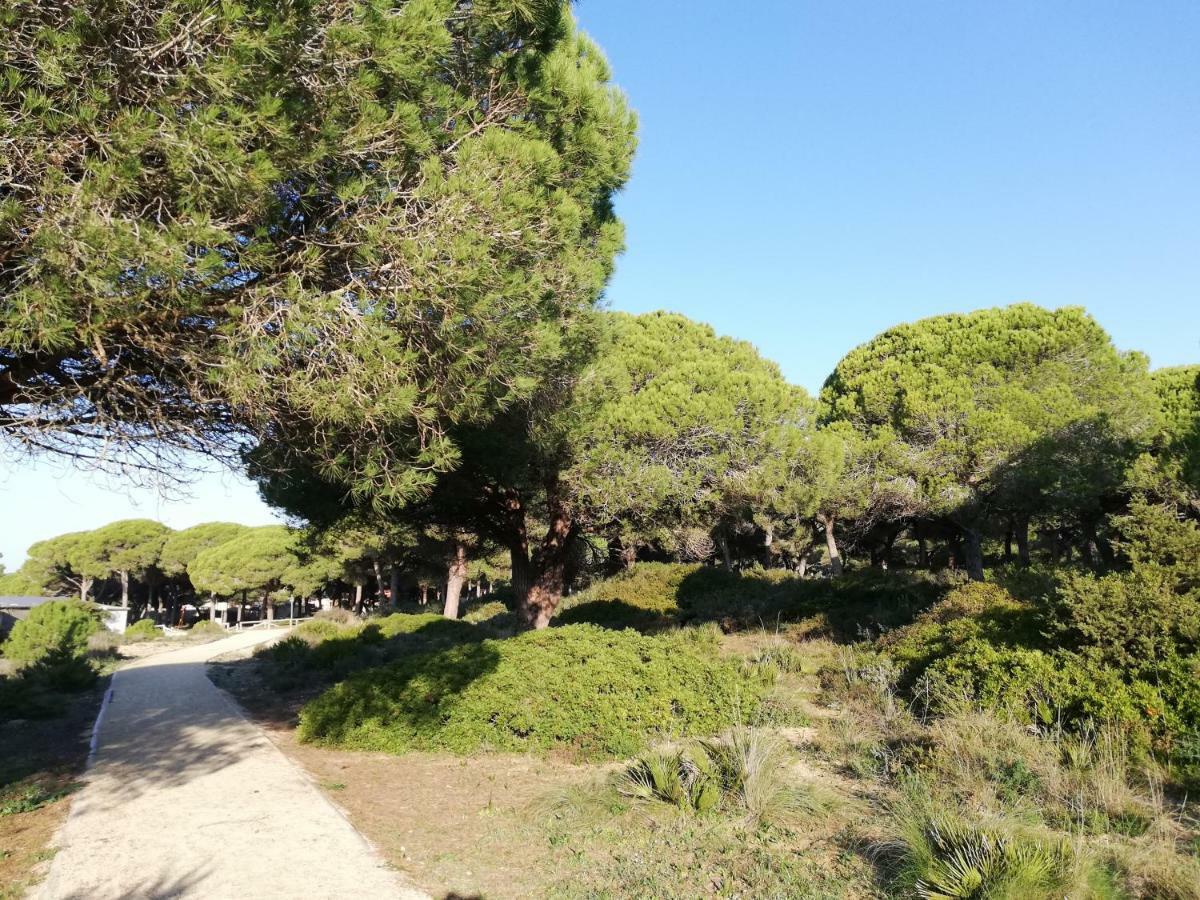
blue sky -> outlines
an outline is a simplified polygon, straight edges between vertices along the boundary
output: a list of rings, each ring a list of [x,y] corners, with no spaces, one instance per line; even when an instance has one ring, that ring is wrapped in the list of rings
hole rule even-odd
[[[581,0],[577,16],[606,52],[640,119],[640,147],[633,178],[618,202],[629,244],[607,293],[612,307],[627,310],[673,309],[754,343],[794,381],[814,391],[843,353],[892,324],[934,314],[1028,301],[1048,306],[1085,305],[1123,348],[1145,350],[1156,367],[1200,361],[1200,6],[1190,0],[1137,4],[1125,2],[777,2]],[[31,540],[132,515],[158,517],[175,527],[216,518],[259,523],[271,518],[250,487],[227,475],[198,483],[190,500],[171,501],[52,465],[5,464],[0,494],[0,516],[0,560],[13,568]]]

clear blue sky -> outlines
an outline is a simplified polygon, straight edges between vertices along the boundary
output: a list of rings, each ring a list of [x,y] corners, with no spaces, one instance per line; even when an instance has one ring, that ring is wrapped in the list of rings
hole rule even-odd
[[[1144,350],[1156,367],[1200,361],[1200,3],[1190,0],[1147,3],[1109,2],[781,2],[581,0],[577,15],[604,49],[640,117],[640,146],[633,179],[618,203],[629,245],[607,294],[613,307],[633,311],[667,308],[713,324],[720,332],[752,341],[795,382],[815,391],[843,352],[895,323],[934,314],[1024,301],[1088,307],[1122,348]],[[113,493],[110,485],[44,465],[14,467],[0,483],[0,551],[11,568],[33,539],[130,515],[148,515],[178,526],[216,517],[260,523],[270,517],[248,486],[226,478],[202,482],[189,502],[160,502],[149,492]]]

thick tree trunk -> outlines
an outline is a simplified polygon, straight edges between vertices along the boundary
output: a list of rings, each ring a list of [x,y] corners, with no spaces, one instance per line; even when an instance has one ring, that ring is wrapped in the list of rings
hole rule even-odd
[[[1011,563],[1013,556],[1014,526],[1011,522],[1005,532],[1004,553],[1004,559],[1005,563]]]
[[[514,553],[514,586],[516,590],[518,618],[528,627],[539,629],[547,627],[566,589],[568,559],[575,532],[573,523],[557,494],[558,485],[552,481],[547,486],[549,517],[548,529],[532,558],[519,553]],[[509,545],[518,548],[523,541],[515,540]],[[518,569],[525,569],[518,581]]]
[[[82,602],[87,602],[91,590],[93,579],[87,576],[81,576],[80,583],[80,598]]]
[[[362,582],[355,583],[355,589],[354,610],[355,614],[360,616],[363,614],[364,602],[364,586]]]
[[[838,550],[835,533],[836,518],[832,516],[821,516],[820,521],[824,529],[827,551],[829,556],[831,576],[841,576],[844,569],[843,562]]]
[[[130,581],[128,571],[121,571],[120,576],[122,591],[122,608],[129,608],[129,591]]]
[[[443,614],[446,618],[457,619],[459,615],[459,609],[461,593],[467,574],[467,557],[465,544],[456,540],[452,558],[448,564],[447,581]]]
[[[978,530],[971,528],[963,527],[964,561],[969,578],[974,581],[982,581],[984,577],[984,568],[982,550],[981,536]]]
[[[273,621],[275,617],[275,612],[274,603],[268,594],[264,594],[263,601],[264,616],[266,620]]]
[[[800,578],[806,577],[808,565],[808,555],[807,552],[800,556],[797,572]]]
[[[1017,519],[1014,525],[1014,529],[1017,548],[1017,558],[1021,566],[1028,567],[1031,563],[1029,541],[1029,520],[1026,515]]]
[[[401,573],[398,566],[392,566],[390,573],[390,590],[391,594],[390,601],[390,605],[391,609],[397,609],[399,604],[399,600],[401,580]]]
[[[209,620],[215,622],[217,619],[217,602],[215,594],[210,596],[210,613]]]

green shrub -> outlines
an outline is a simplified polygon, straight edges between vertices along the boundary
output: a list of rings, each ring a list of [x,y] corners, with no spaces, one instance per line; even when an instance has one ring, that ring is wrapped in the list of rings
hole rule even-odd
[[[1051,621],[1061,642],[1069,647],[1089,651],[1089,655],[1134,677],[1157,670],[1158,661],[1169,655],[1194,653],[1200,646],[1200,595],[1195,591],[1180,590],[1176,574],[1165,567],[1143,563],[1132,571],[1099,577],[1088,574],[1067,574],[1061,579],[1052,611]]]
[[[1003,588],[993,584],[976,582],[959,586],[918,616],[911,624],[884,635],[877,644],[901,669],[900,684],[910,687],[933,663],[954,653],[970,640],[982,640],[998,647],[1043,647],[1045,642],[1040,633],[1040,618],[1033,607],[1016,599]]]
[[[383,665],[394,658],[421,653],[462,642],[483,639],[476,625],[430,613],[420,614],[396,613],[388,616],[363,621],[355,617],[352,624],[341,625],[333,618],[314,618],[294,628],[286,639],[256,651],[266,678],[275,689],[286,690],[320,681],[340,680],[359,670]]]
[[[126,641],[131,643],[154,639],[160,637],[161,633],[152,619],[143,619],[126,628],[124,635]]]
[[[352,611],[337,606],[320,610],[313,615],[312,619],[315,621],[326,621],[345,626],[360,624],[362,620]]]
[[[1009,714],[1021,721],[1048,727],[1059,724],[1075,728],[1087,722],[1116,722],[1127,728],[1144,731],[1160,726],[1165,703],[1156,689],[1140,681],[1127,685],[1116,671],[1069,652],[998,647],[984,640],[972,639],[929,667],[925,686],[934,712],[947,710],[964,701]]]
[[[47,602],[33,608],[26,619],[17,622],[2,648],[5,656],[19,664],[31,664],[44,658],[63,659],[81,657],[87,653],[88,637],[102,627],[92,609],[77,600]]]
[[[637,565],[611,578],[603,580],[576,594],[565,598],[555,620],[556,624],[564,625],[588,623],[617,628],[629,627],[646,631],[660,629],[678,621],[680,611],[677,597],[680,586],[685,578],[699,570],[701,566],[647,562]]]
[[[911,884],[913,896],[927,898],[961,898],[965,897],[1057,900],[1067,894],[1073,882],[1074,857],[1069,842],[1028,836],[961,822],[944,815],[910,823],[904,835],[907,853],[905,882]]]
[[[462,617],[463,621],[476,624],[486,624],[496,627],[503,627],[507,625],[515,625],[515,618],[510,623],[511,611],[505,604],[499,601],[491,601],[471,605]]]
[[[481,748],[518,751],[569,745],[585,756],[630,756],[658,737],[716,733],[731,724],[738,714],[751,715],[760,704],[764,686],[745,677],[738,666],[720,658],[711,633],[686,632],[653,637],[581,624],[519,635],[507,640],[486,640],[402,658],[389,666],[357,674],[305,706],[298,731],[303,740],[393,752],[422,749],[469,753]]]

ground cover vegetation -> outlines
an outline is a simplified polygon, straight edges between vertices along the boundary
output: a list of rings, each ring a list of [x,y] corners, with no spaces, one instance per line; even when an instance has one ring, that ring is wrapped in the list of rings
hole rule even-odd
[[[546,803],[521,838],[576,848],[564,880],[536,884],[541,893],[599,895],[1196,896],[1196,820],[1188,801],[1200,779],[1200,366],[1151,371],[1141,353],[1123,352],[1083,309],[1018,305],[899,324],[846,354],[814,398],[751,347],[674,313],[608,313],[601,295],[623,238],[611,201],[629,174],[636,123],[601,54],[558,0],[411,0],[405,3],[79,4],[0,1],[0,122],[8,143],[0,165],[0,438],[7,452],[69,454],[140,475],[187,476],[186,452],[238,466],[296,527],[210,523],[177,532],[143,519],[37,542],[18,571],[0,574],[0,593],[79,598],[38,605],[5,642],[4,704],[50,707],[66,687],[94,684],[95,600],[128,607],[133,638],[169,625],[216,632],[232,620],[319,615],[242,665],[260,703],[283,706],[306,746],[462,756],[515,752],[582,763],[588,776]]]

